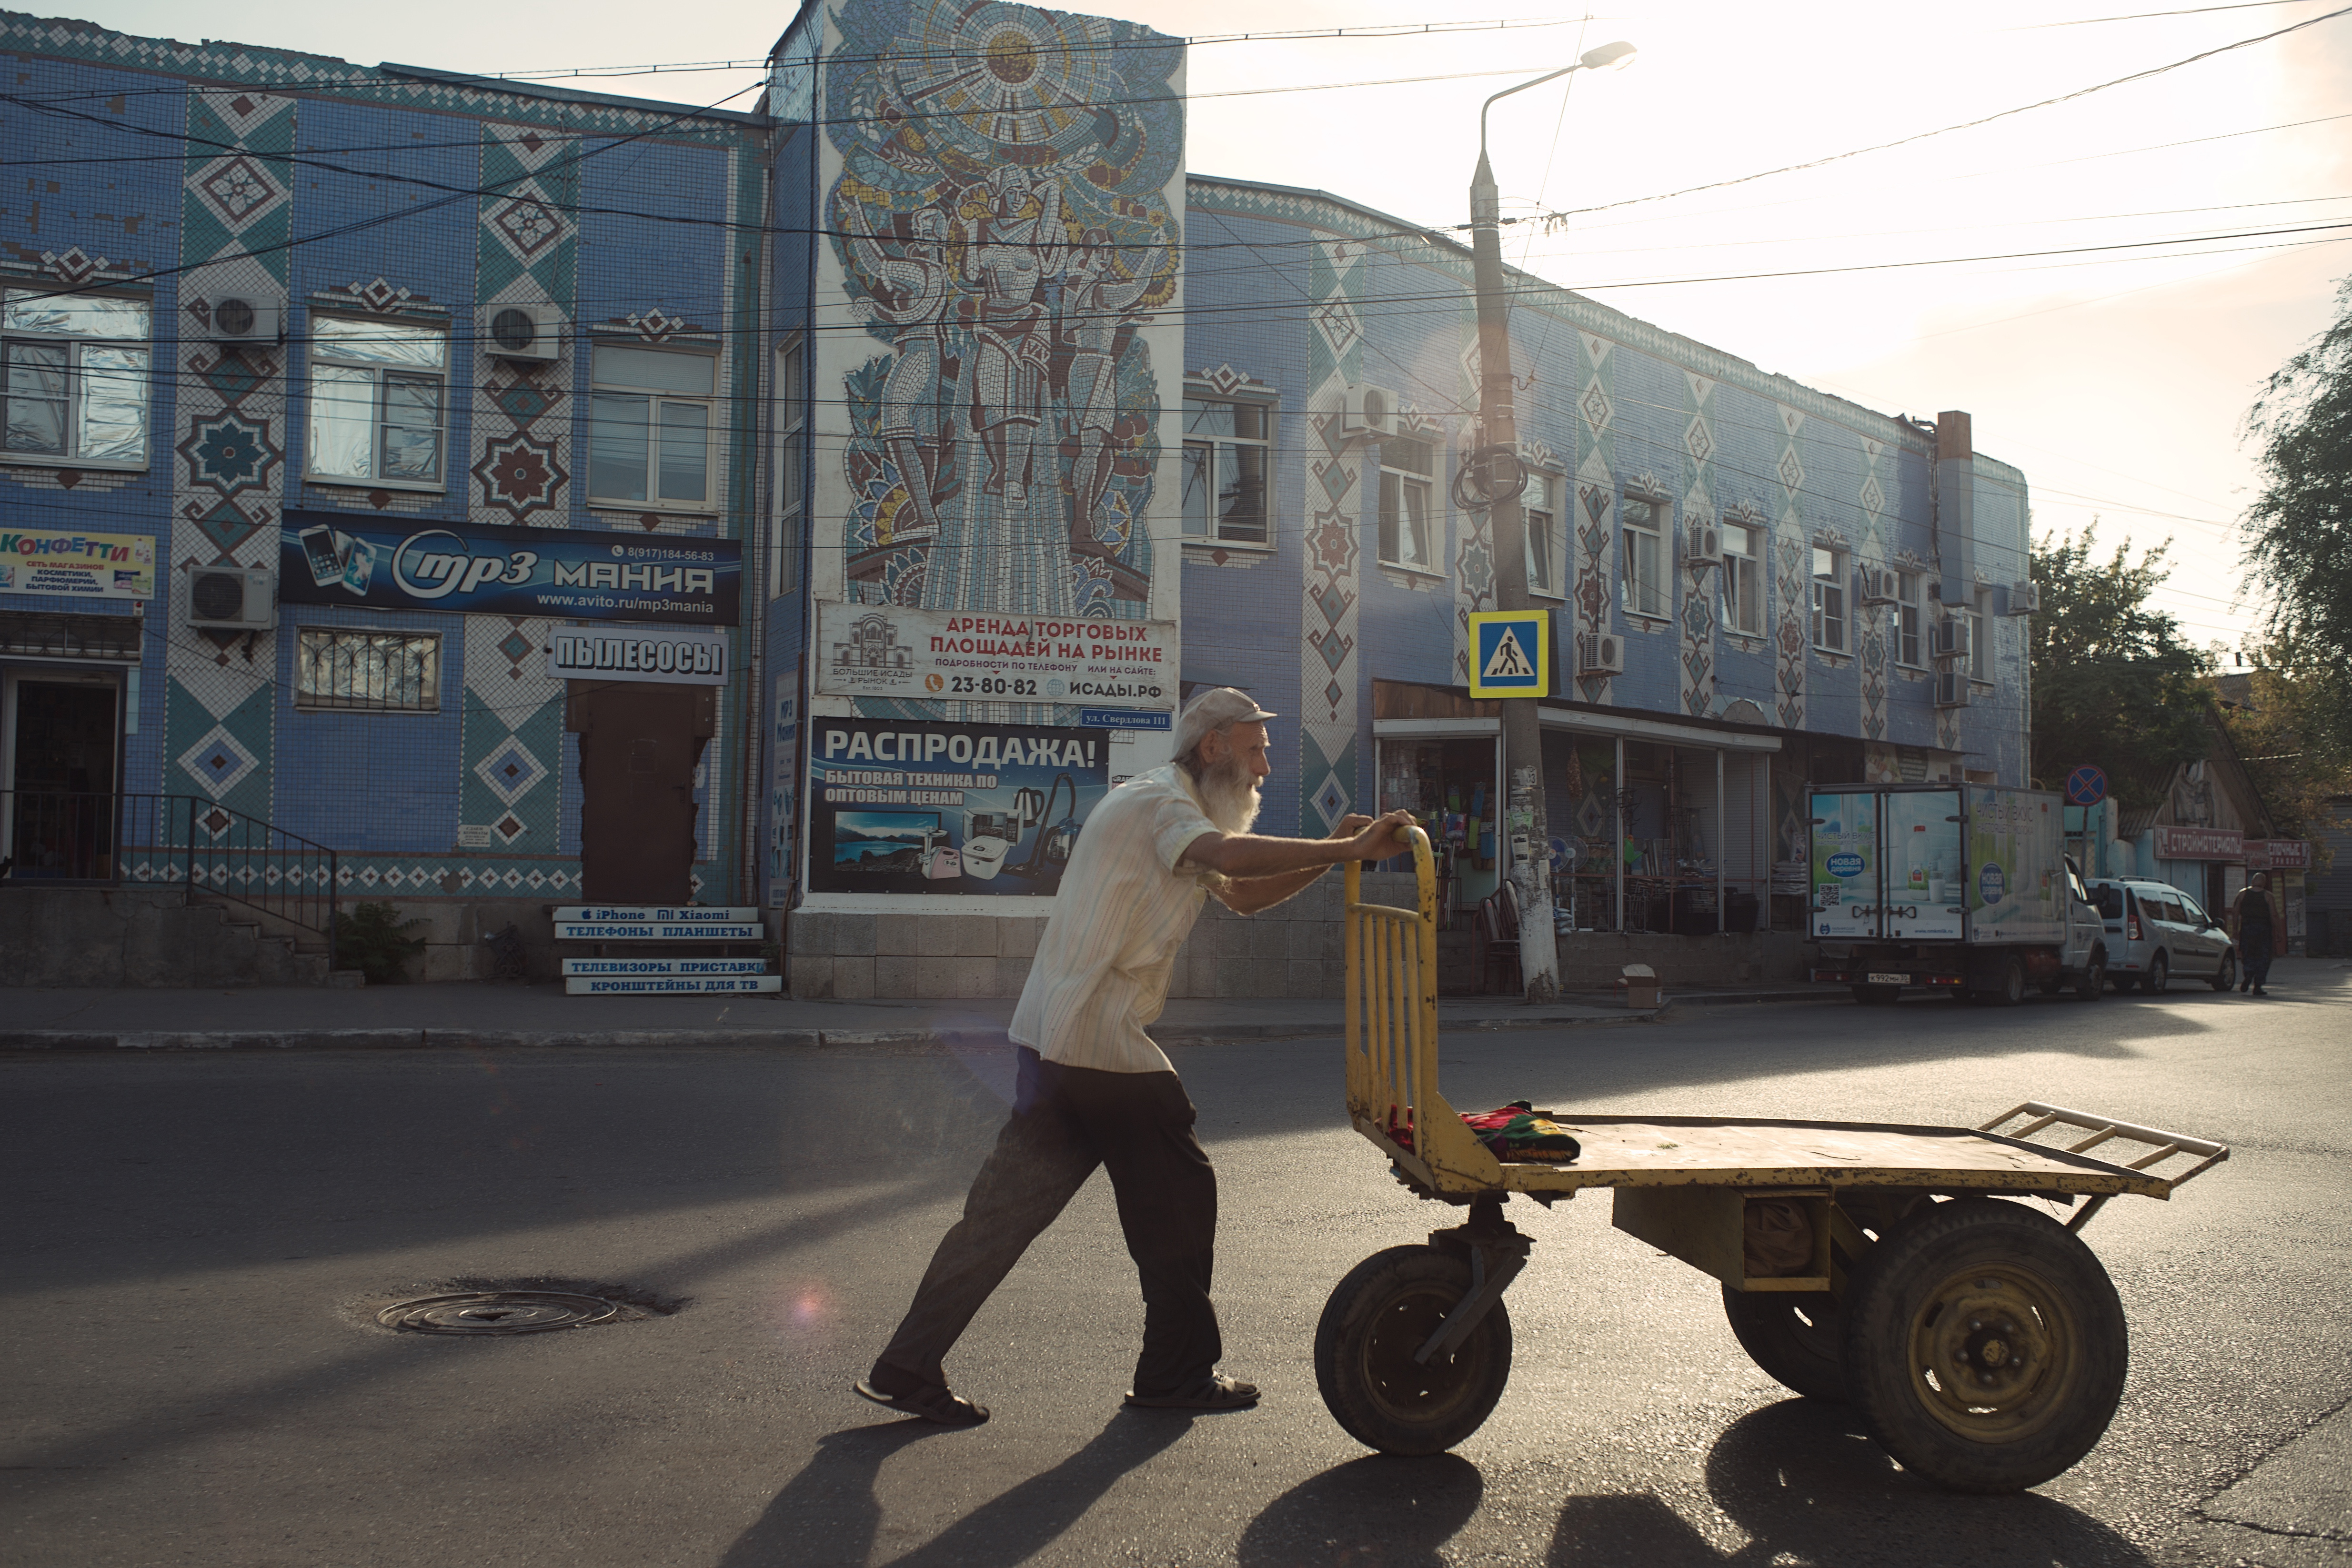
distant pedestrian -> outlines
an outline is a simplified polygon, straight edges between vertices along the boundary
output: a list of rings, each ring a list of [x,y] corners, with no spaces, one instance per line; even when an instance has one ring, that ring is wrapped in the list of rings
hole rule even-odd
[[[2241,991],[2266,996],[2264,986],[2276,946],[2276,933],[2282,922],[2277,919],[2267,872],[2256,872],[2231,902],[2231,924],[2242,967]]]
[[[1108,1167],[1128,1248],[1139,1270],[1145,1305],[1143,1341],[1128,1404],[1204,1411],[1245,1408],[1257,1403],[1258,1388],[1216,1371],[1223,1346],[1210,1292],[1216,1213],[1215,1175],[1194,1131],[1195,1111],[1168,1058],[1144,1031],[1161,1012],[1174,959],[1209,895],[1244,915],[1292,898],[1336,863],[1381,860],[1399,852],[1409,813],[1345,817],[1323,841],[1252,836],[1260,781],[1268,775],[1266,712],[1241,690],[1220,687],[1184,706],[1174,736],[1176,761],[1112,789],[1086,819],[1008,1032],[1018,1051],[1013,1112],[970,1191],[962,1216],[940,1243],[901,1325],[856,1393],[946,1426],[978,1426],[989,1411],[950,1391],[942,1359],[1030,1244],[1100,1166]]]

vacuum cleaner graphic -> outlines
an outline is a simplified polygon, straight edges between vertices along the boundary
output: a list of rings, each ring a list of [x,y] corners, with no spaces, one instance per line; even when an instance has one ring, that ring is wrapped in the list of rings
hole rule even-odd
[[[961,856],[963,875],[982,880],[992,880],[1003,867],[1003,863],[1021,836],[1022,826],[1018,813],[975,810],[967,812]]]
[[[1004,865],[1004,872],[1039,883],[1043,890],[1056,885],[1069,859],[1081,826],[1076,818],[1077,794],[1074,780],[1066,773],[1058,775],[1037,805],[1036,816],[1027,818],[1042,826],[1024,859]],[[1050,823],[1053,807],[1066,787],[1068,793],[1067,814],[1057,823]],[[1028,815],[1021,796],[1034,797],[1035,792],[1023,789],[1016,796],[1025,818]]]

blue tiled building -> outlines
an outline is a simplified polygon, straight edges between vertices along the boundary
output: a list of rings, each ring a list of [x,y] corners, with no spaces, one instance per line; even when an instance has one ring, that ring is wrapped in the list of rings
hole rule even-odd
[[[1321,834],[1349,812],[1412,805],[1452,839],[1450,900],[1473,904],[1507,868],[1494,835],[1497,720],[1467,695],[1468,616],[1495,602],[1487,523],[1452,499],[1458,458],[1477,443],[1475,321],[1464,247],[1334,195],[1183,172],[1182,43],[1125,22],[1017,7],[845,0],[804,7],[784,34],[756,110],[719,111],[223,43],[192,46],[0,12],[20,80],[0,112],[13,161],[50,166],[0,204],[9,370],[0,641],[11,799],[75,791],[173,796],[337,849],[347,897],[385,897],[433,921],[436,973],[473,973],[476,935],[583,897],[584,704],[548,650],[596,632],[631,663],[675,634],[714,698],[694,779],[693,895],[791,914],[793,987],[816,994],[990,994],[1017,987],[1060,860],[1102,789],[1166,756],[1169,711],[1195,685],[1243,684],[1280,714],[1266,830]],[[1534,593],[1555,620],[1542,773],[1564,903],[1591,933],[1770,928],[1775,867],[1801,857],[1806,782],[2026,775],[2026,486],[2017,470],[1975,452],[1968,416],[1889,417],[1516,273],[1511,320]],[[1297,991],[1329,975],[1321,932],[1260,938],[1247,988]],[[126,837],[110,876],[169,880]],[[226,574],[263,612],[246,626],[209,586]],[[17,831],[20,871],[77,868]],[[1203,952],[1178,993],[1234,984]]]

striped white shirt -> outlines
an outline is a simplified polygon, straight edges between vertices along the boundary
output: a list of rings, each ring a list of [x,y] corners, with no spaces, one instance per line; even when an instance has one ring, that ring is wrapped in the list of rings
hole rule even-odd
[[[1171,763],[1137,776],[1108,793],[1087,816],[1062,879],[1057,898],[1008,1031],[1012,1039],[1066,1066],[1129,1073],[1173,1071],[1171,1063],[1144,1031],[1163,1009],[1173,962],[1207,897],[1200,872],[1176,868],[1186,848],[1202,836],[1219,831],[1206,815],[1190,776]]]

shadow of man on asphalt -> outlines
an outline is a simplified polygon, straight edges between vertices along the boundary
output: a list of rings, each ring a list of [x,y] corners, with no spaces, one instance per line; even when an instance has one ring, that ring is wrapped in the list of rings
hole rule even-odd
[[[1052,1468],[1017,1485],[964,1515],[927,1542],[893,1560],[887,1568],[992,1568],[1026,1562],[1080,1520],[1121,1479],[1177,1442],[1191,1429],[1192,1418],[1180,1413],[1120,1408],[1102,1432]],[[761,1518],[732,1544],[719,1568],[866,1568],[880,1525],[882,1508],[873,1487],[884,1461],[913,1441],[950,1430],[918,1419],[846,1429],[819,1439],[818,1453],[773,1499]]]
[[[1820,1400],[1790,1399],[1749,1414],[1725,1429],[1709,1454],[1704,1473],[1709,1499],[1750,1539],[1737,1548],[1720,1552],[1680,1514],[1653,1494],[1573,1496],[1563,1506],[1547,1562],[1559,1568],[1761,1568],[1773,1563],[2048,1563],[2054,1567],[2145,1568],[2150,1559],[2115,1531],[2065,1504],[2032,1492],[1987,1497],[1948,1492],[1902,1470],[1870,1439],[1850,1407]]]
[[[1443,1568],[1442,1550],[1475,1512],[1484,1496],[1484,1477],[1475,1465],[1451,1453],[1422,1458],[1369,1455],[1320,1473],[1274,1500],[1245,1529],[1237,1553],[1244,1568]]]

